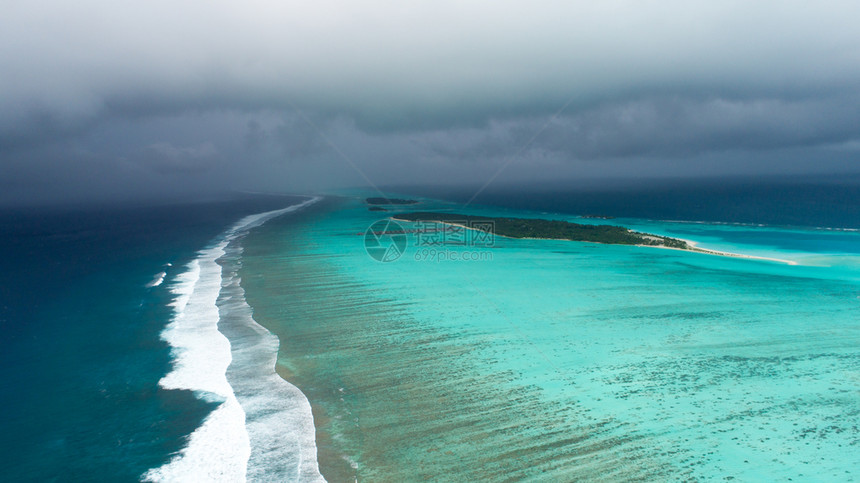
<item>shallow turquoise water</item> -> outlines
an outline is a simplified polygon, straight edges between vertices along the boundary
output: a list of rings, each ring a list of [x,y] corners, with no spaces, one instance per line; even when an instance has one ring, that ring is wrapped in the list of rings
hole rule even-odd
[[[363,232],[380,214],[369,212],[359,199],[331,200],[295,218],[271,221],[246,238],[241,282],[258,321],[281,337],[279,371],[302,390],[313,404],[322,472],[330,481],[435,479],[450,480],[702,479],[850,481],[860,473],[860,390],[860,234],[855,232],[625,220],[610,220],[639,230],[697,240],[702,247],[796,260],[797,266],[650,248],[600,245],[560,241],[495,239],[494,247],[434,247],[440,250],[479,252],[479,260],[428,260],[414,242],[396,262],[381,263],[366,255]],[[515,216],[551,216],[471,206],[470,213]],[[420,210],[456,208],[440,202],[425,201]]]

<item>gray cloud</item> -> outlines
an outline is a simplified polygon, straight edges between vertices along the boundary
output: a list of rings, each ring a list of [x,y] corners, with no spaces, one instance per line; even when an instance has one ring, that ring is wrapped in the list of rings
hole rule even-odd
[[[657,156],[670,157],[689,156],[712,151],[739,150],[760,150],[831,145],[860,139],[860,101],[850,97],[844,98],[790,100],[774,99],[688,99],[673,97],[669,98],[651,98],[608,104],[574,113],[565,113],[551,121],[545,116],[531,119],[496,122],[464,141],[450,143],[451,139],[437,140],[431,147],[444,156],[511,156],[527,145],[532,150],[544,150],[574,159],[594,159],[639,156]],[[539,132],[533,143],[528,142]]]
[[[178,146],[165,142],[157,142],[146,147],[135,155],[135,161],[162,174],[177,173],[183,174],[193,172],[210,171],[217,163],[221,162],[221,155],[210,141],[196,146]]]
[[[135,4],[87,0],[74,3],[46,0],[42,2],[12,2],[0,7],[0,62],[0,186],[23,186],[5,193],[69,192],[82,191],[61,186],[59,179],[71,179],[105,193],[145,172],[155,182],[171,175],[207,191],[237,188],[295,189],[364,183],[353,164],[378,183],[465,180],[481,182],[514,155],[519,157],[505,175],[527,179],[577,174],[677,172],[679,161],[690,174],[713,174],[716,157],[726,172],[776,170],[785,165],[797,170],[860,170],[849,163],[857,150],[839,148],[860,141],[860,35],[855,25],[860,4],[850,1],[809,2],[764,0],[759,2],[635,1],[524,3],[509,0],[404,4],[387,0],[361,3],[252,0],[244,3],[157,0]],[[564,104],[568,107],[529,144],[530,140]],[[98,166],[105,187],[85,176]]]

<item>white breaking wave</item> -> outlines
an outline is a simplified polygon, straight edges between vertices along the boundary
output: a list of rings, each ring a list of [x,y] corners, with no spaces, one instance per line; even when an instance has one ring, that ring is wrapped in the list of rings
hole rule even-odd
[[[265,482],[278,481],[324,481],[318,469],[315,441],[315,430],[309,401],[300,390],[280,377],[274,370],[279,347],[279,338],[254,321],[252,308],[247,304],[237,271],[242,250],[241,244],[235,243],[228,248],[224,263],[222,290],[218,303],[221,310],[220,330],[232,341],[233,363],[228,370],[227,376],[246,415],[245,426],[248,432],[252,449],[246,473],[248,480]]]
[[[250,230],[277,216],[303,208],[322,198],[315,197],[302,203],[278,210],[247,216],[226,231],[215,246],[201,251],[196,259],[189,263],[172,288],[175,298],[171,304],[176,314],[160,336],[169,343],[174,360],[172,370],[158,382],[162,388],[191,390],[201,399],[220,404],[189,437],[187,445],[165,465],[147,471],[141,478],[147,481],[246,481],[249,459],[252,453],[251,442],[246,424],[246,414],[227,379],[227,371],[233,359],[230,341],[218,329],[220,317],[217,303],[222,287],[222,267],[217,263],[230,243]],[[286,419],[296,425],[287,429],[295,434],[294,440],[301,446],[300,471],[293,474],[302,479],[322,480],[316,460],[316,450],[310,405],[297,388],[279,378],[276,390],[290,392],[294,401],[302,400]],[[276,336],[269,334],[274,340],[273,347],[270,339],[266,348],[273,352],[269,371],[274,375],[274,360],[278,348]],[[269,455],[273,448],[261,448]]]
[[[166,275],[166,272],[162,271],[153,278],[153,280],[146,284],[146,288],[151,288],[156,287],[162,284]]]

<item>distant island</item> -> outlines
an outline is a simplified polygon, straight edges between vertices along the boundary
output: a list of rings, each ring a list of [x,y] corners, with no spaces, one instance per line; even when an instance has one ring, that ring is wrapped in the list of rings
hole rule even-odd
[[[706,254],[751,259],[764,260],[796,265],[796,261],[734,253],[698,248],[695,242],[646,233],[637,232],[621,226],[580,224],[559,220],[533,219],[476,216],[452,213],[424,212],[408,212],[391,216],[395,220],[413,222],[435,222],[475,229],[475,225],[491,224],[494,235],[512,238],[525,239],[547,239],[589,242],[607,244],[645,246],[674,249]]]
[[[613,219],[616,217],[612,216],[604,215],[588,214],[584,214],[586,215],[581,215],[581,218],[592,219]]]
[[[396,219],[407,221],[432,221],[469,227],[476,223],[492,223],[495,235],[516,238],[552,239],[591,242],[609,244],[660,246],[687,250],[691,248],[685,241],[667,237],[636,232],[620,226],[580,224],[558,220],[482,217],[451,213],[413,212],[397,214]]]
[[[389,211],[385,208],[383,208],[379,206],[371,206],[367,209],[370,211],[377,212],[382,212]]]
[[[366,199],[366,203],[372,205],[404,205],[415,204],[419,202],[416,200],[405,199],[391,198],[375,197],[371,197]]]

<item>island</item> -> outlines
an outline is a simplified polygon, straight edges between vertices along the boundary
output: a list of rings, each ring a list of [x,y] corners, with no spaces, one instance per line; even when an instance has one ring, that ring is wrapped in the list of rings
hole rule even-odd
[[[370,197],[365,200],[367,204],[372,205],[405,205],[416,204],[419,202],[417,200],[405,199],[392,198],[376,197]]]
[[[511,238],[526,239],[542,239],[563,240],[622,245],[644,246],[687,251],[705,254],[740,258],[772,261],[792,265],[797,265],[796,261],[698,248],[696,242],[646,233],[637,232],[621,226],[581,224],[560,220],[534,219],[477,216],[452,213],[430,212],[408,212],[394,215],[390,218],[398,221],[438,223],[463,227],[467,229],[480,229],[490,227],[493,235]]]
[[[452,213],[420,212],[395,214],[397,220],[414,222],[418,221],[446,223],[470,228],[477,226],[491,226],[495,235],[513,238],[550,239],[591,242],[609,244],[660,246],[681,249],[691,249],[686,241],[662,236],[636,232],[620,226],[580,224],[557,220],[492,217],[482,217]]]
[[[367,209],[370,211],[375,212],[383,212],[388,211],[388,210],[379,206],[371,206]]]

